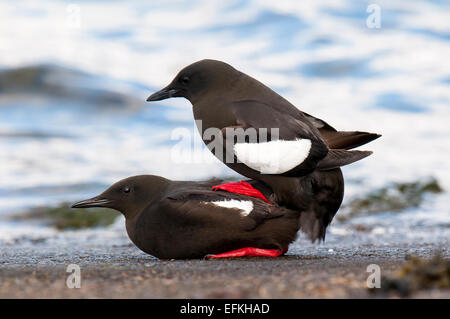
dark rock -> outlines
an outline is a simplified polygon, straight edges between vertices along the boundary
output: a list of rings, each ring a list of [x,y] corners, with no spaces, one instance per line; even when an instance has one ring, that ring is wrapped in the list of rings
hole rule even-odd
[[[411,294],[421,290],[436,289],[440,290],[445,289],[450,289],[450,260],[448,259],[442,258],[440,254],[437,254],[430,259],[425,259],[417,257],[409,257],[407,261],[394,275],[382,277],[380,289],[369,289],[372,292],[396,293],[403,297],[411,296]]]

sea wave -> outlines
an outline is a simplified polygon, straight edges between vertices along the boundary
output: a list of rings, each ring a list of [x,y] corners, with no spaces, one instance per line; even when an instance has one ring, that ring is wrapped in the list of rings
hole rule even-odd
[[[443,1],[376,1],[381,10],[381,29],[366,26],[368,1],[341,1],[151,1],[81,2],[77,4],[44,0],[37,3],[27,1],[1,2],[0,7],[0,32],[2,56],[0,78],[0,214],[41,205],[49,205],[82,197],[124,177],[139,174],[158,174],[174,179],[204,179],[214,176],[237,176],[214,158],[203,147],[194,151],[208,162],[174,164],[172,132],[179,127],[192,131],[192,139],[184,146],[188,149],[200,141],[195,129],[189,102],[176,98],[151,105],[144,103],[148,94],[166,85],[181,67],[203,58],[213,58],[226,61],[276,90],[301,109],[325,120],[340,130],[360,130],[381,133],[382,138],[364,147],[375,152],[371,157],[343,169],[347,181],[345,203],[362,192],[394,182],[415,181],[435,176],[445,192],[404,215],[418,225],[438,219],[441,225],[448,224],[450,135],[449,55],[450,5]],[[388,215],[369,217],[381,221],[387,219],[400,224],[405,221]],[[72,185],[91,185],[81,189]]]

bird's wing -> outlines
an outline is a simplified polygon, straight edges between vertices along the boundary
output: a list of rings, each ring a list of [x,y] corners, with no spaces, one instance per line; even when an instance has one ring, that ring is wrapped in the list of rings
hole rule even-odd
[[[188,191],[173,192],[169,194],[164,198],[163,202],[171,208],[166,211],[177,212],[177,218],[184,218],[188,224],[193,223],[223,225],[228,225],[228,227],[250,231],[256,228],[266,220],[283,216],[288,211],[258,199],[222,191],[206,191],[186,192]]]
[[[290,176],[302,175],[312,171],[320,160],[326,156],[328,149],[319,132],[307,119],[301,120],[287,113],[282,113],[262,102],[254,100],[243,100],[231,104],[230,108],[235,117],[237,125],[241,127],[244,132],[237,130],[234,126],[230,132],[225,128],[221,128],[227,140],[234,133],[233,140],[238,139],[234,144],[234,156],[249,167],[263,174],[284,174]]]
[[[301,111],[301,112],[314,126],[315,127],[321,131],[321,130],[331,132],[337,132],[337,130],[333,127],[323,120],[313,116],[305,112]]]
[[[355,148],[370,142],[380,137],[380,134],[366,132],[356,131],[338,131],[333,127],[326,122],[307,113],[302,112],[309,122],[317,128],[320,133],[322,137],[325,141],[329,149],[344,149],[346,150]]]

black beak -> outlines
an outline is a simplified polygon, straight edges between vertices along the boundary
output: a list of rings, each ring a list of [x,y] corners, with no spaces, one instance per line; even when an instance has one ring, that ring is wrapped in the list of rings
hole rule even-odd
[[[103,198],[101,198],[97,196],[97,197],[92,198],[90,199],[84,200],[77,202],[70,207],[75,208],[80,208],[99,207],[108,207],[104,205],[112,202],[111,200]]]
[[[177,91],[179,90],[168,88],[167,87],[162,89],[161,90],[154,93],[148,97],[146,101],[148,102],[153,101],[158,101],[170,98],[175,96],[175,94],[179,92]]]

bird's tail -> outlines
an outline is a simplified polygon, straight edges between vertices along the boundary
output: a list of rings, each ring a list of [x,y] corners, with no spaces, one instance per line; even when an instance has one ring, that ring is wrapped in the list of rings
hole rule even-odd
[[[364,132],[354,131],[334,131],[328,130],[326,131],[320,131],[325,141],[330,149],[342,149],[347,150],[355,148],[370,142],[380,137],[380,134]]]
[[[350,151],[343,149],[330,149],[325,157],[317,164],[316,168],[319,170],[328,170],[341,167],[352,163],[362,159],[372,154],[372,151],[360,151],[358,150]]]
[[[382,135],[373,133],[354,131],[344,131],[322,130],[321,132],[322,136],[327,144],[329,151],[325,158],[320,161],[316,167],[320,170],[327,170],[336,168],[353,163],[366,157],[373,153],[370,151],[350,151],[348,150],[368,143],[380,137]]]
[[[299,220],[300,228],[308,237],[312,242],[325,240],[326,230],[328,226],[337,212],[342,202],[344,191],[344,182],[341,170],[339,169],[333,169],[335,170],[321,171],[316,171],[311,175],[312,195],[311,193],[313,199],[308,203],[308,208],[302,211]]]

